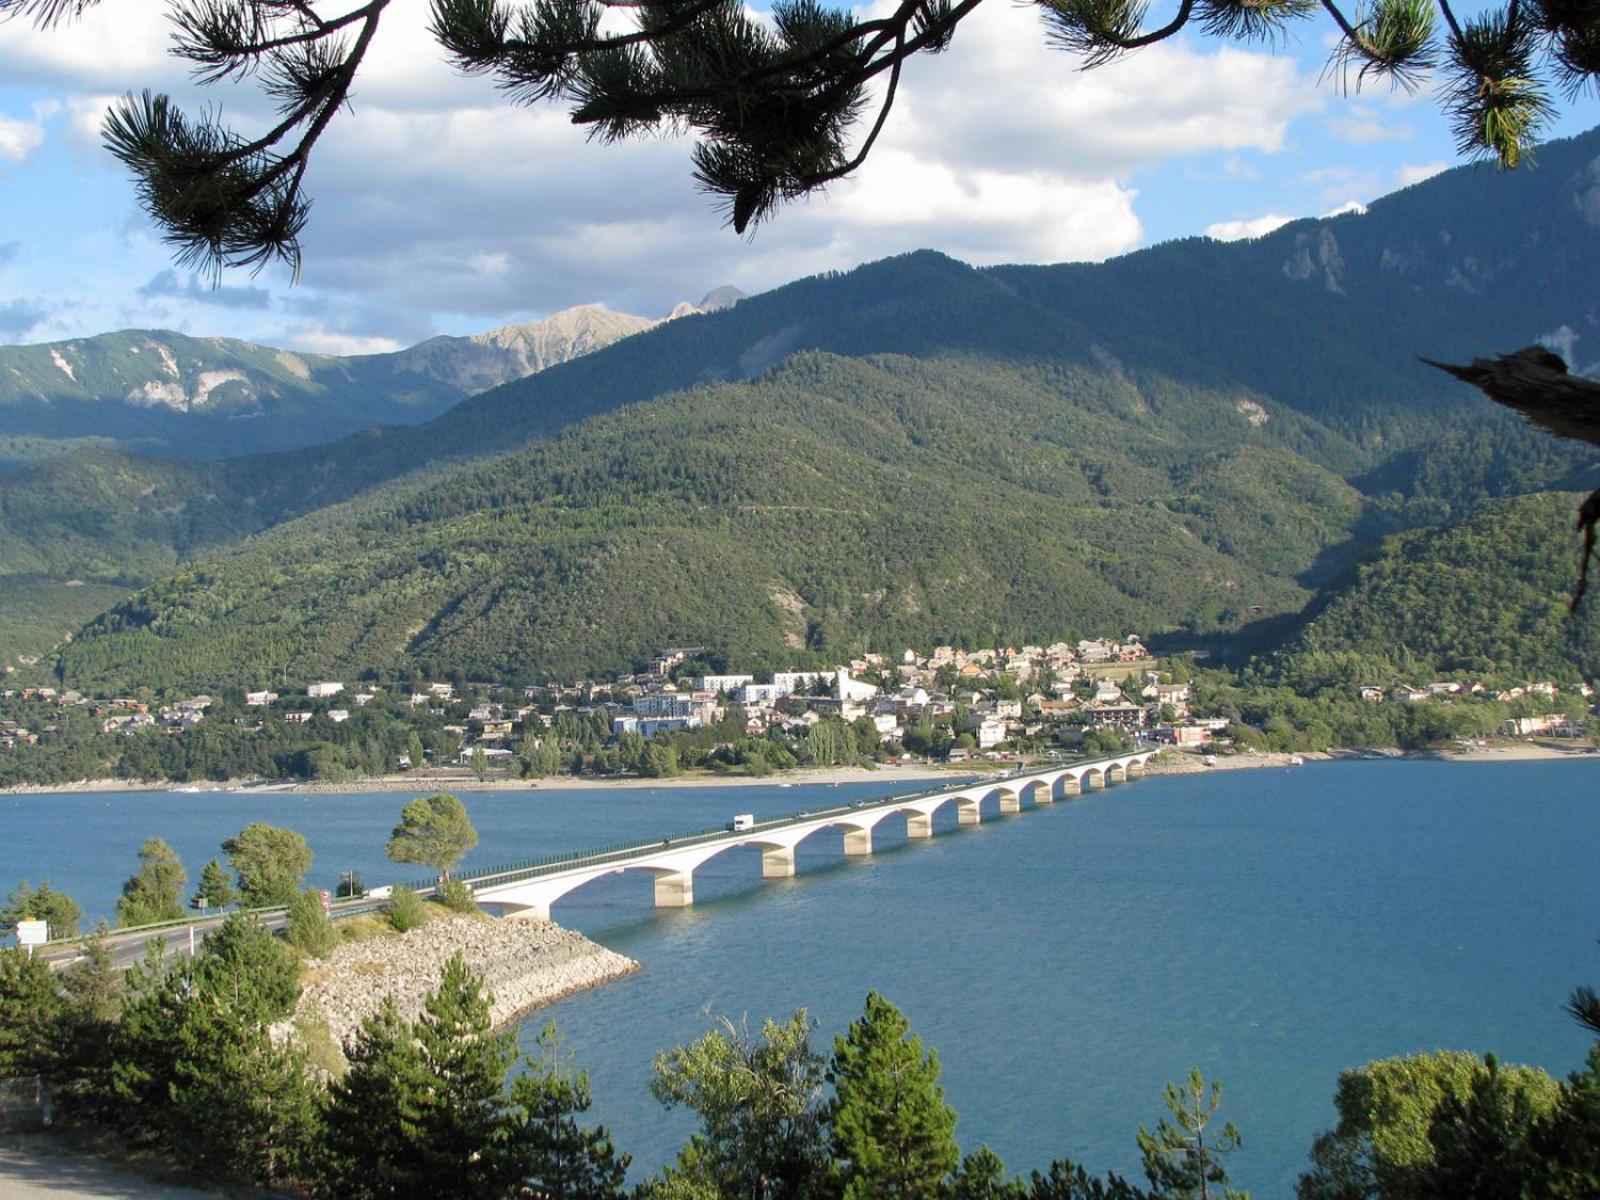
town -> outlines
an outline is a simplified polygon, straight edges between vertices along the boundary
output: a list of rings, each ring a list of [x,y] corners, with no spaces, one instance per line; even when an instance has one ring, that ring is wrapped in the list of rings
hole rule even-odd
[[[670,775],[691,767],[762,775],[791,767],[999,760],[1120,749],[1131,738],[1206,753],[1252,748],[1327,750],[1330,738],[1295,739],[1281,721],[1252,721],[1186,656],[1157,661],[1136,634],[1042,645],[861,655],[837,666],[756,673],[720,669],[701,646],[666,648],[637,672],[603,682],[586,680],[515,687],[463,680],[404,684],[322,679],[294,689],[268,689],[160,700],[132,697],[91,698],[71,690],[28,688],[0,692],[0,750],[45,752],[69,727],[99,735],[102,767],[126,778],[213,779],[299,777],[345,782],[355,778],[468,772],[478,779],[573,774]],[[1418,685],[1398,681],[1354,687],[1347,698],[1365,705],[1431,706],[1427,729],[1463,740],[1484,736],[1586,738],[1593,687],[1540,681],[1497,688],[1474,680],[1441,679]],[[187,735],[205,725],[299,750],[249,762],[224,754],[197,768],[193,757],[135,752],[141,735]],[[6,784],[28,780],[0,773]]]

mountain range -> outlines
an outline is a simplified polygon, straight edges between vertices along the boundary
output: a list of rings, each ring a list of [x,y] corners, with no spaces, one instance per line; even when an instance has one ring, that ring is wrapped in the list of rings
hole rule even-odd
[[[397,352],[351,356],[302,353],[228,338],[191,336],[162,330],[127,330],[55,343],[0,347],[0,469],[79,445],[115,446],[144,453],[187,458],[219,457],[315,444],[375,425],[418,422],[434,417],[465,397],[557,365],[673,319],[732,306],[744,295],[726,286],[709,293],[698,305],[684,301],[663,319],[635,316],[592,304],[565,309],[537,322],[508,326],[464,337],[439,336]]]
[[[0,655],[82,687],[213,687],[329,673],[458,671],[472,677],[532,678],[625,668],[667,644],[693,642],[746,667],[945,640],[971,643],[1136,631],[1168,644],[1246,654],[1319,629],[1317,647],[1357,638],[1359,564],[1375,555],[1436,562],[1465,544],[1443,535],[1466,520],[1523,532],[1549,563],[1566,537],[1540,509],[1507,498],[1595,485],[1591,451],[1538,434],[1418,359],[1458,360],[1542,341],[1584,370],[1600,359],[1600,132],[1542,147],[1536,170],[1457,169],[1373,203],[1366,212],[1298,222],[1249,243],[1180,240],[1100,264],[978,269],[926,251],[794,283],[726,308],[655,326],[585,355],[473,395],[420,424],[382,426],[295,451],[176,463],[96,447],[0,478],[0,611],[51,615],[0,620]],[[1599,671],[1590,637],[1555,653],[1567,671]]]

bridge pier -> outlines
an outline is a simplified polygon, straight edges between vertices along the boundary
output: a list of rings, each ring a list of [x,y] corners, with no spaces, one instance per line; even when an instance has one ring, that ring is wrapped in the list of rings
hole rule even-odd
[[[844,855],[849,856],[870,856],[872,852],[872,832],[870,828],[852,828],[846,827],[844,831]]]
[[[931,814],[907,813],[907,839],[928,839],[933,837],[933,819]]]
[[[1040,784],[1034,786],[1032,790],[1033,802],[1035,806],[1053,803],[1055,798],[1052,785],[1048,784]]]
[[[793,847],[762,847],[762,877],[767,879],[792,877],[796,874],[795,851]]]
[[[1104,789],[1106,785],[1106,779],[1103,772],[1099,772],[1091,771],[1086,773],[1085,778],[1089,788],[1092,790]]]
[[[1080,795],[1082,790],[1081,784],[1079,778],[1072,776],[1066,776],[1061,781],[1062,792],[1064,796],[1073,796]]]
[[[957,801],[957,816],[959,825],[976,825],[981,823],[981,812],[979,800],[963,798]]]
[[[1002,791],[999,796],[999,811],[1004,814],[1013,813],[1018,813],[1022,811],[1020,794],[1015,792]]]
[[[688,907],[693,905],[693,894],[692,871],[656,875],[654,882],[655,907],[662,908]]]
[[[1126,768],[1113,764],[1107,768],[1106,773],[1109,782],[1118,783],[1126,782],[1127,778]]]

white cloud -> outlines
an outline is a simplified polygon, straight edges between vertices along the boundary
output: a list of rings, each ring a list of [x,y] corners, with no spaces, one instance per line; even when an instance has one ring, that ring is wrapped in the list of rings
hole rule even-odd
[[[110,94],[97,93],[71,96],[65,105],[66,117],[66,130],[68,138],[80,148],[87,147],[100,148],[103,122],[107,111],[120,97]]]
[[[1367,205],[1358,200],[1350,199],[1322,214],[1323,219],[1335,217],[1348,214],[1365,215],[1368,210]]]
[[[22,121],[0,116],[0,161],[21,165],[44,142],[44,128],[36,122]]]
[[[1328,116],[1325,120],[1326,129],[1336,140],[1353,145],[1367,145],[1383,142],[1395,142],[1411,140],[1416,133],[1409,123],[1388,121],[1367,104],[1351,104]]]
[[[1206,236],[1221,241],[1234,241],[1262,237],[1297,218],[1275,214],[1268,214],[1257,218],[1226,221],[1210,224],[1205,229]]]
[[[1396,172],[1396,186],[1402,188],[1411,186],[1431,178],[1450,168],[1450,164],[1441,160],[1437,160],[1422,164],[1404,164]]]
[[[1183,42],[1164,42],[1123,60],[1092,71],[1081,71],[1077,59],[1048,45],[1035,7],[996,3],[982,6],[963,22],[948,53],[907,63],[898,104],[883,142],[952,163],[1009,170],[1038,169],[1068,177],[1105,178],[1176,157],[1245,150],[1273,153],[1283,149],[1291,120],[1322,106],[1322,99],[1291,58],[1245,51],[1229,46],[1202,54]]]
[[[1140,244],[1137,174],[1174,158],[1228,157],[1230,173],[1248,178],[1261,158],[1285,150],[1294,118],[1321,110],[1324,99],[1290,56],[1168,42],[1091,73],[1047,44],[1035,8],[986,3],[962,24],[948,53],[907,63],[895,113],[859,175],[782,211],[750,239],[736,238],[692,182],[688,139],[664,138],[611,146],[592,145],[560,108],[513,108],[488,80],[454,74],[426,32],[428,0],[393,0],[352,98],[317,150],[306,185],[314,202],[302,286],[258,314],[257,337],[291,339],[306,349],[419,340],[440,329],[476,328],[545,314],[585,298],[654,316],[723,282],[756,292],[799,276],[929,246],[977,263],[1099,259]],[[45,34],[14,24],[0,27],[0,74],[48,85],[65,96],[62,136],[108,170],[116,169],[98,147],[104,106],[123,91],[146,86],[172,91],[186,107],[218,106],[247,133],[264,128],[268,110],[252,85],[196,91],[166,51],[167,24],[135,6],[101,5],[79,25]],[[133,290],[154,274],[143,251],[128,290],[130,321],[139,322]],[[276,284],[283,275],[274,268],[260,282]]]
[[[283,341],[288,349],[342,356],[385,353],[405,348],[403,343],[391,338],[369,336],[365,337],[338,333],[314,327],[302,327],[289,332]]]

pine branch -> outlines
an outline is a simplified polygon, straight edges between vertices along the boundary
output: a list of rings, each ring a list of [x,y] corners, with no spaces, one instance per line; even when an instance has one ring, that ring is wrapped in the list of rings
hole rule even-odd
[[[1522,413],[1532,422],[1561,437],[1580,440],[1600,448],[1600,383],[1569,374],[1565,361],[1542,346],[1530,346],[1494,359],[1479,358],[1464,366],[1421,360],[1481,389],[1491,400]],[[1595,552],[1597,524],[1600,520],[1600,488],[1580,505],[1577,528],[1585,535],[1579,578],[1569,609],[1575,614],[1586,593],[1591,560]]]

